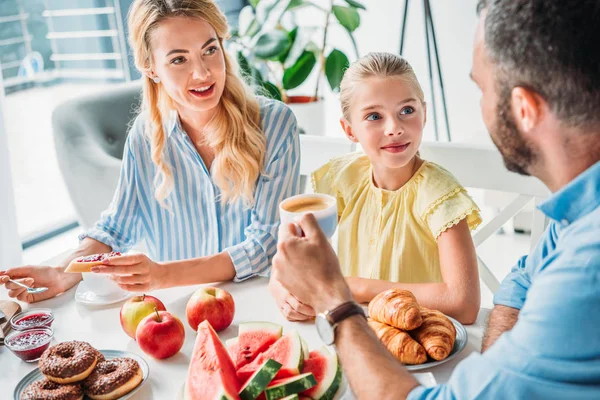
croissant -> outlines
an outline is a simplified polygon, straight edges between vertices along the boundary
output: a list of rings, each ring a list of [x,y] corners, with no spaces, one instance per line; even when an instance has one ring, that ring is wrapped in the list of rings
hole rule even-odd
[[[449,355],[453,348],[456,338],[456,330],[452,322],[441,312],[421,307],[421,314],[423,321],[420,327],[410,332],[411,336],[424,347],[428,355],[435,360],[443,360]]]
[[[420,309],[415,297],[411,292],[399,289],[392,289],[379,293],[369,304],[369,316],[376,321],[407,331],[418,328],[422,324],[422,319]]]
[[[371,328],[385,347],[401,362],[405,364],[424,364],[427,360],[427,354],[423,346],[417,342],[406,332],[388,325],[381,323],[369,318],[368,323]]]

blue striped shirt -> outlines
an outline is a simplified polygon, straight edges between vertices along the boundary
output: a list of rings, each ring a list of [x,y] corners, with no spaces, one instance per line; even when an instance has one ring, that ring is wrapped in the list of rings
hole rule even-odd
[[[145,133],[145,114],[139,115],[132,126],[125,145],[121,172],[117,189],[110,205],[93,228],[80,236],[95,239],[111,247],[115,251],[126,252],[141,240],[145,241],[149,257],[157,261],[172,261],[213,255],[225,251],[230,255],[236,271],[236,282],[257,275],[267,275],[275,252],[279,218],[278,205],[284,199],[299,192],[300,147],[295,116],[284,103],[259,97],[262,124],[267,146],[263,173],[256,182],[254,207],[248,209],[241,200],[225,204],[219,200],[220,192],[189,136],[184,132],[175,111],[165,124],[167,138],[164,155],[174,174],[174,189],[166,200],[171,210],[163,208],[155,198],[154,178],[157,169],[151,159],[150,143]]]

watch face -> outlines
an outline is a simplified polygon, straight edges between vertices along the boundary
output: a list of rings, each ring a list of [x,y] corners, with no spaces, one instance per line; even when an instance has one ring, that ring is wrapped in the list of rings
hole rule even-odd
[[[323,314],[319,314],[316,319],[316,327],[319,335],[322,341],[327,345],[331,345],[334,343],[335,337],[334,333],[334,329],[330,323]]]

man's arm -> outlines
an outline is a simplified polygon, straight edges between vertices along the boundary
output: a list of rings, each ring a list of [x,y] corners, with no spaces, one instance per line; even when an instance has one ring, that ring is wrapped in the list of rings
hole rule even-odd
[[[336,347],[343,368],[354,394],[360,399],[405,399],[413,389],[419,385],[415,379],[391,354],[379,341],[362,316],[353,316],[341,322],[336,329]]]
[[[519,315],[520,310],[514,308],[501,305],[496,305],[492,311],[489,318],[487,328],[483,338],[481,352],[485,352],[503,333],[512,329],[516,323]]]

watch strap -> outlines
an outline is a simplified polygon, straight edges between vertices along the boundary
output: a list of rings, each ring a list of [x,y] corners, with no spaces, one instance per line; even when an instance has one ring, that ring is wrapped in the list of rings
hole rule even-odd
[[[340,305],[329,311],[328,310],[327,316],[329,321],[331,325],[335,325],[339,323],[349,317],[355,315],[361,315],[366,318],[365,313],[363,309],[360,305],[353,301],[349,301]]]

